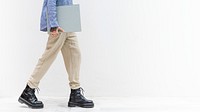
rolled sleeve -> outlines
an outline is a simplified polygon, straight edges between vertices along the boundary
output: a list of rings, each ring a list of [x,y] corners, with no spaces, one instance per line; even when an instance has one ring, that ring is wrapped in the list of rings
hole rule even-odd
[[[58,0],[48,0],[47,4],[47,8],[48,10],[47,9],[49,24],[50,24],[50,28],[53,27],[58,27],[59,25],[57,19],[56,6],[56,1]]]

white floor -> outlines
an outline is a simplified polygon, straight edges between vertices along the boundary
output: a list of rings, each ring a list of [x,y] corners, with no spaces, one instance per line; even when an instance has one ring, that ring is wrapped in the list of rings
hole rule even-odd
[[[39,97],[40,101],[41,99],[45,105],[46,106],[42,109],[31,109],[24,105],[17,102],[17,97],[13,98],[4,98],[0,97],[0,112],[200,112],[200,97],[115,97],[109,98],[111,97],[97,97],[93,98],[89,97],[89,98],[94,100],[95,104],[95,107],[91,109],[86,109],[77,107],[73,108],[71,108],[67,107],[67,98],[60,97],[56,98],[50,97]]]

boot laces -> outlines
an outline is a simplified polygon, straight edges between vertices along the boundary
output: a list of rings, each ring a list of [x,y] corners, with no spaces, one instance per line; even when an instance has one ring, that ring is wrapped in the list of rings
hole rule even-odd
[[[39,92],[39,88],[38,88],[31,89],[32,93],[28,94],[31,96],[31,100],[35,102],[35,101],[39,101],[38,100],[35,94],[35,91],[36,89],[38,94]]]

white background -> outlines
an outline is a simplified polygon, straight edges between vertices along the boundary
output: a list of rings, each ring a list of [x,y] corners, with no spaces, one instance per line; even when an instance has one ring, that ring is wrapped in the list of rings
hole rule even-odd
[[[85,89],[87,96],[175,96],[200,96],[200,54],[199,50],[200,46],[200,0],[76,0],[73,2],[81,5],[82,33],[77,33],[79,41],[79,45],[82,53],[82,58],[80,75],[82,87]],[[1,1],[0,14],[0,31],[1,35],[0,48],[0,96],[19,96],[24,88],[29,77],[37,63],[37,61],[44,51],[48,35],[39,31],[40,18],[43,0],[6,0]],[[67,96],[69,92],[67,73],[65,69],[63,60],[60,52],[58,56],[40,83],[40,95],[49,96]]]

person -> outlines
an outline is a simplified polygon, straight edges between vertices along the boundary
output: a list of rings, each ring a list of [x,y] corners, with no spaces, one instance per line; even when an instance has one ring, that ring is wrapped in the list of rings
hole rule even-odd
[[[37,64],[28,81],[27,82],[26,86],[19,98],[18,101],[27,105],[28,107],[33,108],[43,108],[44,106],[43,102],[38,100],[35,94],[35,90],[37,90],[40,81],[47,71],[57,56],[58,52],[61,50],[62,55],[64,60],[66,70],[68,74],[69,84],[71,91],[69,98],[68,105],[68,107],[77,107],[75,106],[86,108],[93,108],[95,103],[91,100],[86,99],[83,94],[83,89],[80,85],[79,78],[79,74],[81,59],[81,54],[80,49],[78,44],[78,40],[76,35],[75,32],[65,32],[59,25],[56,16],[56,7],[60,5],[73,5],[72,0],[44,0],[42,10],[40,22],[40,31],[46,32],[50,30],[47,43],[46,44],[46,48],[44,52],[40,58],[39,59]],[[47,25],[47,17],[49,21],[49,25]]]

